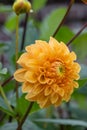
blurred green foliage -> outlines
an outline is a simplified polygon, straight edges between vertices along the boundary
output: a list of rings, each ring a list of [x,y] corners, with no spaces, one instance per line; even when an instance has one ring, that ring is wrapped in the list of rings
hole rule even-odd
[[[64,103],[58,108],[53,108],[52,106],[46,109],[41,110],[37,104],[35,102],[33,108],[30,115],[25,122],[23,126],[23,130],[55,130],[63,130],[75,130],[86,130],[87,126],[87,52],[86,48],[87,36],[87,32],[83,32],[78,38],[74,40],[71,46],[72,50],[76,52],[78,58],[78,62],[81,64],[82,68],[80,75],[81,77],[79,81],[79,89],[75,90],[69,103]],[[4,58],[5,62],[1,61],[0,62],[0,84],[1,84],[12,75],[15,70],[15,34],[16,20],[16,16],[12,11],[12,6],[0,5],[0,13],[7,13],[7,18],[3,26],[2,25],[2,30],[11,38],[7,41],[3,39],[1,40],[0,41],[0,56],[4,55]],[[17,121],[16,123],[17,116],[23,117],[24,113],[25,113],[30,102],[26,101],[24,97],[23,93],[22,95],[20,83],[19,85],[19,89],[18,90],[19,94],[19,98],[16,102],[16,94],[14,90],[15,88],[15,81],[13,80],[7,84],[3,87],[10,104],[13,108],[14,109],[14,113],[11,112],[6,105],[1,95],[0,98],[0,114],[1,112],[0,119],[0,130],[16,130],[17,126]],[[55,30],[60,23],[66,11],[66,8],[59,8],[53,10],[48,14],[46,16],[41,22],[36,20],[34,16],[35,15],[30,14],[30,18],[28,20],[26,35],[24,46],[31,44],[37,39],[43,39],[48,41],[49,37],[53,35],[55,31]],[[58,41],[62,41],[66,43],[76,34],[69,27],[64,25],[61,28],[55,37]],[[25,15],[21,15],[20,18],[19,40],[19,56],[24,50],[20,51],[22,40],[23,28],[22,24],[24,21]],[[32,2],[34,13],[35,13],[45,6],[47,1],[46,0],[42,0],[38,3],[37,0],[33,0],[33,4]],[[12,116],[12,120],[10,121],[9,122],[10,116]],[[15,115],[18,113],[20,115]],[[38,22],[38,27],[37,25]]]

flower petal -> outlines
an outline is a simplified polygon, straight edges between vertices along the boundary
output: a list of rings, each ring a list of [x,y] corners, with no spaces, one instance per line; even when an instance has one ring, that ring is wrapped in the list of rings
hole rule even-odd
[[[23,93],[27,92],[31,92],[33,88],[33,84],[32,84],[28,82],[24,82],[22,88],[22,92],[25,92]]]
[[[59,95],[63,97],[64,93],[64,89],[60,87],[58,86],[60,85],[54,84],[52,88],[54,92],[59,94]]]
[[[52,37],[50,37],[49,44],[51,48],[55,50],[55,49],[59,49],[60,44],[57,40]]]
[[[39,75],[38,79],[39,83],[44,84],[48,83],[47,82],[47,79],[43,73]]]
[[[21,65],[21,66],[26,68],[26,64],[29,60],[29,55],[26,53],[25,53],[21,55],[17,62],[17,63]]]
[[[50,101],[51,99],[52,104],[56,103],[58,99],[59,95],[56,93],[52,93],[51,96]]]
[[[66,43],[60,42],[61,48],[61,52],[65,55],[70,53],[69,49],[68,48],[65,44]]]
[[[52,91],[51,87],[47,86],[46,87],[44,91],[44,95],[47,96],[51,94],[52,92]]]
[[[14,78],[18,81],[20,82],[24,82],[25,80],[24,76],[26,71],[25,69],[18,69],[14,74]]]
[[[37,80],[37,78],[34,72],[30,71],[27,71],[25,74],[24,78],[27,79],[25,80],[31,83],[35,83]]]
[[[38,97],[38,95],[34,95],[29,93],[25,96],[25,100],[26,99],[30,101],[36,101]]]
[[[76,55],[73,51],[72,53],[71,51],[69,59],[73,61],[77,59]]]
[[[51,104],[47,96],[44,101],[39,103],[41,108],[46,108],[47,107]]]
[[[78,88],[79,86],[79,84],[75,81],[73,81],[73,87]]]
[[[49,42],[50,50],[51,57],[57,56],[57,52],[58,54],[61,50],[60,49],[60,43],[55,39],[51,37],[50,38]]]
[[[44,87],[42,85],[38,84],[37,84],[33,86],[33,92],[31,92],[37,95],[43,91],[44,89]]]
[[[58,101],[57,99],[56,103],[54,103],[55,107],[57,107],[61,104],[62,100],[62,98],[60,97],[58,97]]]

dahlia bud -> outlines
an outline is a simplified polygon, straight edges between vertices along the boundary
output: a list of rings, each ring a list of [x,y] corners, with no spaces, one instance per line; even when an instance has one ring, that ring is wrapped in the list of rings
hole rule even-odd
[[[28,13],[30,11],[31,7],[31,3],[29,2],[27,1],[29,0],[16,0],[13,5],[13,9],[17,15],[21,14],[22,13]]]
[[[81,0],[86,4],[87,4],[87,0]]]

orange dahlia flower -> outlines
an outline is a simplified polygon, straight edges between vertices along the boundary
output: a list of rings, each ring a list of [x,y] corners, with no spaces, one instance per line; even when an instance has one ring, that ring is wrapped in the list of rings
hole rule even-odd
[[[56,106],[60,105],[62,101],[68,101],[74,89],[78,87],[78,83],[75,81],[79,79],[80,66],[76,61],[75,63],[76,57],[76,56],[74,52],[70,52],[67,46],[62,42],[60,43],[53,38],[51,36],[49,43],[49,45],[47,42],[39,40],[36,40],[35,44],[30,45],[26,47],[26,52],[23,54],[21,56],[17,62],[22,68],[18,69],[14,74],[14,77],[17,81],[22,82],[23,82],[22,91],[26,93],[27,93],[26,98],[27,100],[32,101],[37,101],[41,108],[47,107],[52,104]]]

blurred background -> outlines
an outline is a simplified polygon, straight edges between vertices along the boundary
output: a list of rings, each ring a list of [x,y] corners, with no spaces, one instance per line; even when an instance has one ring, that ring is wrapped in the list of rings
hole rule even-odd
[[[76,89],[72,96],[71,100],[67,103],[62,103],[60,107],[56,108],[53,107],[53,106],[46,109],[40,109],[37,104],[34,107],[33,113],[34,111],[34,113],[29,116],[23,128],[23,130],[57,130],[87,130],[87,27],[72,43],[70,47],[70,49],[71,49],[76,52],[78,58],[78,62],[81,64],[81,68],[82,68],[80,73],[81,79],[77,82],[79,82],[79,89]],[[49,38],[54,32],[58,24],[59,24],[63,17],[69,4],[70,0],[31,0],[33,12],[31,13],[30,13],[27,25],[26,35],[24,43],[24,47],[32,43],[37,39],[49,40]],[[0,64],[0,84],[1,84],[7,79],[11,76],[12,76],[15,70],[15,36],[16,20],[16,16],[12,9],[12,7],[14,0],[0,0]],[[55,37],[58,41],[62,41],[66,43],[68,43],[71,39],[87,21],[87,5],[85,4],[80,0],[76,0],[71,9],[64,23],[64,24],[56,35]],[[25,95],[22,94],[20,84],[19,87],[19,99],[16,105],[16,98],[14,88],[15,90],[15,85],[14,80],[11,80],[10,82],[3,87],[7,97],[8,97],[10,103],[13,108],[17,110],[14,111],[18,112],[21,118],[24,114],[29,103],[24,98]],[[0,97],[0,130],[15,130],[15,126],[18,124],[15,124],[15,120],[11,118],[10,117],[9,113],[11,114],[5,104],[1,96]],[[26,50],[21,50],[21,46],[24,26],[25,26],[25,14],[21,15],[20,14],[19,29],[19,55]],[[42,123],[36,120],[40,118],[45,120]],[[55,119],[55,122],[51,122],[52,120],[47,121],[44,119]],[[76,122],[70,121],[72,120],[66,121],[62,119],[72,119]],[[2,72],[3,69],[4,68],[8,69],[3,71]],[[80,122],[80,120],[83,121],[84,122]],[[77,123],[76,120],[79,120]],[[30,128],[29,126],[30,123]]]
[[[71,28],[75,31],[77,32],[81,25],[82,26],[87,20],[87,5],[83,4],[81,0],[76,0],[75,3],[71,9],[69,14],[64,24],[68,25]],[[34,10],[36,11],[35,14],[36,19],[39,21],[43,20],[46,15],[49,14],[49,11],[50,13],[53,9],[61,7],[66,7],[68,4],[70,0],[45,0],[45,6],[44,6],[38,10],[39,9]],[[0,29],[1,27],[5,22],[5,21],[7,18],[9,14],[8,11],[7,11],[3,13],[3,11],[0,11],[1,12],[0,15]],[[14,0],[0,0],[0,4],[1,10],[3,10],[2,7],[3,5],[7,5],[9,7],[13,4]],[[6,39],[10,38],[6,36],[3,33],[1,29],[0,34],[0,39],[1,39],[5,36],[5,40]],[[35,8],[38,8],[38,2],[37,5],[34,5]],[[31,1],[32,4],[33,2],[33,0],[29,0]],[[41,3],[40,1],[41,5],[43,2]],[[38,1],[40,0],[36,0]]]

